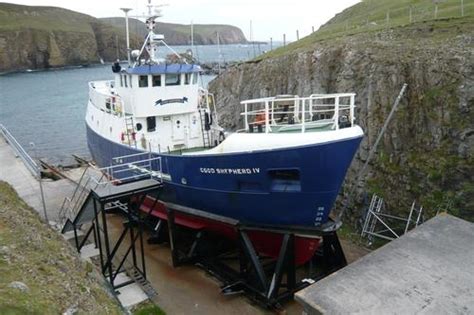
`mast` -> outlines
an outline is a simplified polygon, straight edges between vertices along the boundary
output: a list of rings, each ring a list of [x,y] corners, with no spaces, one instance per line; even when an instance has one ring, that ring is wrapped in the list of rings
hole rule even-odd
[[[129,31],[128,12],[132,10],[133,9],[127,8],[121,8],[121,10],[125,13],[126,35],[127,54],[127,58],[129,67],[131,66],[131,62],[130,47]]]
[[[218,53],[218,72],[220,76],[221,70],[221,55],[222,57],[220,46],[220,39],[219,32],[216,32],[217,37]]]
[[[191,22],[191,50],[194,56],[194,25],[192,20]]]

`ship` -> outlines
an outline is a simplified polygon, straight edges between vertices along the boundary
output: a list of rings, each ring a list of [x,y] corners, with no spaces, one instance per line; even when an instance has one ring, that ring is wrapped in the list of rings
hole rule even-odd
[[[129,51],[128,64],[123,67],[117,62],[112,67],[114,80],[89,82],[89,97],[85,119],[88,146],[93,159],[99,167],[107,167],[117,163],[150,156],[150,166],[163,182],[164,191],[158,201],[148,195],[141,209],[159,220],[167,220],[167,207],[190,209],[199,215],[176,214],[176,223],[192,229],[208,230],[232,239],[237,237],[234,229],[225,224],[226,219],[237,221],[242,224],[264,228],[289,229],[321,229],[331,222],[330,214],[348,169],[363,137],[363,130],[355,122],[355,93],[320,94],[316,93],[307,96],[283,95],[246,100],[234,105],[241,109],[240,119],[241,129],[228,133],[219,124],[219,116],[214,95],[200,85],[202,70],[198,64],[188,61],[169,47],[162,35],[155,33],[155,22],[159,15],[150,15],[146,21],[148,33],[140,50]],[[254,232],[251,237],[257,251],[273,257],[277,256],[281,237],[271,232]],[[296,241],[296,262],[302,264],[309,260],[317,249],[321,239],[300,235]],[[123,182],[134,178],[131,170],[113,174],[116,180]],[[162,49],[171,51],[173,62],[158,56]]]

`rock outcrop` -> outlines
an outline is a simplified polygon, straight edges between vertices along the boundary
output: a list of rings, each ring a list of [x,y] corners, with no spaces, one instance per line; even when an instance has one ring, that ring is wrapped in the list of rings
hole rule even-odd
[[[418,23],[406,26],[326,40],[292,50],[273,58],[265,58],[233,67],[211,82],[210,90],[215,93],[222,123],[228,128],[235,129],[239,126],[240,100],[283,94],[307,95],[317,93],[356,92],[357,121],[365,131],[366,136],[348,173],[343,192],[349,191],[356,185],[359,196],[351,202],[353,220],[359,218],[363,193],[376,192],[384,196],[391,210],[399,213],[408,212],[411,202],[415,199],[425,207],[430,215],[437,211],[449,208],[450,212],[474,221],[474,25],[472,16],[467,18]],[[408,89],[393,120],[383,138],[376,155],[370,164],[365,184],[357,184],[355,176],[367,158],[368,154],[404,82],[408,84]]]
[[[194,45],[212,45],[217,44],[217,34],[219,34],[219,38],[220,44],[241,44],[248,43],[241,29],[237,27],[229,25],[212,25],[196,24],[193,26],[194,32]],[[167,44],[172,45],[189,45],[191,40],[191,26],[187,25],[170,23],[156,22],[156,32],[164,35]],[[130,17],[129,22],[130,31],[142,37],[146,36],[147,32],[145,24],[139,20],[131,18]],[[122,29],[125,27],[125,19],[120,17],[112,17],[110,18],[103,18],[100,20]]]

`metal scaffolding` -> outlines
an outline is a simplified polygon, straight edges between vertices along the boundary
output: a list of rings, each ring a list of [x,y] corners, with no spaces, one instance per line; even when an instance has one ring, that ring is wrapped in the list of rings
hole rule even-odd
[[[373,194],[369,207],[365,216],[365,220],[362,228],[361,237],[367,237],[370,243],[373,242],[374,238],[375,237],[391,241],[408,232],[411,227],[416,227],[423,222],[423,207],[421,206],[417,207],[415,200],[413,202],[409,212],[408,217],[405,218],[388,214],[385,208],[384,199],[377,195]]]

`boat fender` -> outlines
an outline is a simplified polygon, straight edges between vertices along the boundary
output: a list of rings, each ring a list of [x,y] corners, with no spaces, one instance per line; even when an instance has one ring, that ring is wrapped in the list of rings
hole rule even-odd
[[[222,143],[225,139],[225,135],[223,131],[220,131],[219,134],[219,143]]]
[[[120,137],[122,142],[126,141],[125,140],[125,133],[123,132],[121,132]]]

